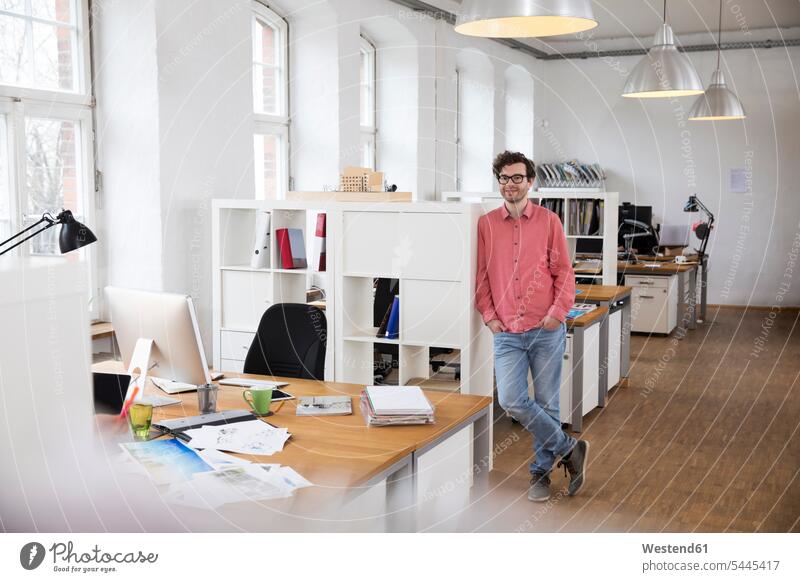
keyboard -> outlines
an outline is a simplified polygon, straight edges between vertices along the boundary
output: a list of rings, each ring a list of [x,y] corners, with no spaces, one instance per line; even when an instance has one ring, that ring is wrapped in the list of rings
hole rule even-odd
[[[227,378],[219,381],[219,384],[242,387],[253,387],[258,386],[271,387],[275,388],[288,385],[288,382],[281,382],[260,380],[241,378]]]
[[[192,384],[177,382],[155,377],[148,378],[153,382],[153,384],[168,394],[175,394],[185,392],[196,391],[197,387],[196,385]]]

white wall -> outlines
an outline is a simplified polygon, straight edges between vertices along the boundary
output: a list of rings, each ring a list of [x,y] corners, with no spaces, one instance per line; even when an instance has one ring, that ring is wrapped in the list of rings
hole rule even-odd
[[[608,172],[607,189],[620,192],[620,200],[652,206],[657,221],[680,225],[703,216],[681,212],[688,195],[696,193],[717,217],[717,226],[710,241],[709,303],[773,305],[785,272],[792,241],[800,230],[800,197],[796,194],[800,176],[800,108],[797,83],[800,49],[737,50],[722,53],[729,83],[744,104],[748,117],[744,122],[690,122],[685,119],[694,99],[684,98],[672,101],[623,99],[620,94],[626,78],[618,70],[631,70],[640,57],[622,57],[616,64],[599,59],[545,62],[543,77],[536,84],[536,157],[540,162],[576,158],[588,162],[599,162]],[[728,192],[728,170],[752,167],[751,193],[738,194]],[[689,54],[705,84],[709,81],[716,61],[715,52]],[[800,305],[800,283],[796,281],[784,299],[785,304]]]
[[[151,0],[97,0],[94,34],[98,112],[98,167],[103,173],[102,207],[99,229],[108,267],[101,283],[186,293],[194,295],[207,350],[211,347],[210,198],[255,197],[249,0],[173,0],[164,3]],[[317,190],[337,183],[340,169],[359,160],[358,75],[358,40],[363,28],[377,43],[382,112],[379,121],[379,158],[386,161],[387,179],[421,199],[435,199],[442,190],[454,190],[453,115],[456,97],[452,83],[458,50],[475,46],[503,72],[511,63],[534,67],[533,58],[486,40],[465,38],[453,32],[450,26],[384,0],[277,0],[269,4],[288,20],[290,33],[290,173],[296,190]],[[496,100],[502,101],[502,73],[495,72]],[[488,153],[475,170],[491,177]],[[479,116],[493,118],[491,102]],[[486,145],[489,154],[502,144]],[[493,132],[502,136],[502,125]]]
[[[217,197],[254,197],[250,23],[250,1],[178,0],[156,3],[151,0],[119,2],[110,1],[104,10],[99,10],[94,29],[98,120],[98,167],[103,173],[102,243],[109,259],[105,284],[187,293],[194,296],[207,350],[211,345],[211,252],[210,199]]]
[[[101,285],[110,284],[160,290],[162,284],[161,257],[162,253],[159,163],[160,159],[157,70],[155,49],[156,23],[150,0],[133,0],[123,3],[106,0],[97,0],[94,21],[94,66],[96,73],[95,91],[97,100],[97,166],[103,173],[97,218],[99,274]]]

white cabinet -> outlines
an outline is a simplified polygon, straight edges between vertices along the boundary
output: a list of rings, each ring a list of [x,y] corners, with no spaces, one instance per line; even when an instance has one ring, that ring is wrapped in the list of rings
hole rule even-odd
[[[479,205],[429,202],[407,203],[267,201],[266,200],[213,200],[212,240],[214,347],[214,367],[223,371],[238,371],[263,313],[272,305],[283,303],[305,303],[306,290],[317,281],[325,282],[327,331],[326,380],[372,384],[374,351],[388,343],[397,354],[400,382],[432,376],[431,351],[458,350],[461,365],[460,388],[463,393],[491,395],[493,390],[492,337],[473,305],[477,247],[477,223],[483,212]],[[257,212],[268,212],[271,217],[271,242],[276,242],[275,230],[283,227],[304,228],[309,269],[281,269],[277,245],[273,244],[267,268],[249,268]],[[398,339],[377,338],[374,317],[374,280],[378,278],[399,279],[400,315]],[[314,229],[318,213],[326,213],[326,271],[322,273],[313,270]]]
[[[654,276],[626,275],[625,284],[632,287],[631,306],[632,332],[670,334],[677,324],[678,300],[677,275],[665,276]]]
[[[241,372],[247,352],[263,315],[272,305],[283,303],[305,303],[311,277],[325,277],[326,273],[319,273],[313,269],[314,230],[308,224],[316,225],[318,209],[307,204],[296,207],[288,203],[250,200],[213,200],[212,242],[213,310],[213,360],[215,369],[224,372]],[[297,228],[303,230],[309,269],[280,269],[279,252],[275,234],[278,228]],[[252,269],[250,263],[256,225],[256,217],[259,212],[270,213],[270,230],[271,252],[265,268]],[[332,341],[328,340],[329,355],[326,359],[326,379],[333,379],[332,362]],[[328,324],[328,337],[332,324],[329,319]],[[329,258],[335,251],[327,249]],[[329,301],[333,295],[332,290],[328,294]]]

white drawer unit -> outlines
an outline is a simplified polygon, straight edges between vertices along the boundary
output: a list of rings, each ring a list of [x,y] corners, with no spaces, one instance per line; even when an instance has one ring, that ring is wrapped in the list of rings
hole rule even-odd
[[[600,325],[592,325],[578,332],[582,333],[583,351],[582,357],[576,354],[576,339],[572,332],[567,335],[565,352],[562,367],[562,378],[560,390],[560,416],[561,422],[571,424],[574,431],[581,431],[581,418],[598,406],[599,396],[599,363]]]
[[[627,275],[624,283],[632,287],[631,308],[632,332],[670,334],[677,324],[678,302],[678,292],[677,275],[659,277],[635,276]]]
[[[254,333],[234,331],[220,331],[220,350],[222,359],[244,361],[255,336]]]
[[[237,360],[230,360],[222,359],[220,365],[220,372],[243,373],[243,366],[244,362]]]
[[[229,270],[221,270],[221,326],[226,328],[255,329],[260,321],[263,314],[272,304],[273,295],[272,284],[272,274],[255,271]]]

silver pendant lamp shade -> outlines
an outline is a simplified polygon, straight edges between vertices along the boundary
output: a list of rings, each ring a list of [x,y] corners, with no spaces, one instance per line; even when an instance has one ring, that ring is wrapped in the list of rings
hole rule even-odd
[[[722,4],[720,0],[720,16],[718,34],[718,52],[717,67],[712,76],[711,83],[703,95],[698,98],[689,113],[689,119],[695,121],[703,120],[708,121],[745,119],[746,115],[742,104],[733,92],[727,87],[724,76],[720,68]]]
[[[668,98],[703,94],[703,86],[700,78],[690,60],[676,48],[673,30],[666,22],[666,0],[664,6],[664,23],[654,37],[653,46],[648,53],[637,65],[628,78],[623,91],[623,97],[636,98]]]
[[[465,0],[455,23],[455,31],[465,35],[492,38],[512,38],[543,37],[576,33],[594,28],[598,25],[593,13],[590,0]]]

